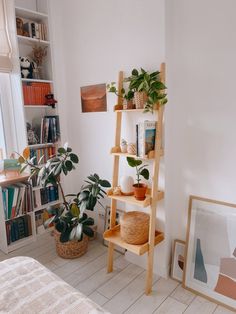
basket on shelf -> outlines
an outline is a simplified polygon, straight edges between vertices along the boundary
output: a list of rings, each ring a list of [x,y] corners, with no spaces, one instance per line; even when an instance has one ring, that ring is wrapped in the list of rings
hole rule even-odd
[[[83,235],[83,239],[80,241],[79,242],[74,240],[70,241],[64,243],[60,242],[60,234],[55,228],[54,232],[54,236],[56,244],[56,251],[59,256],[66,259],[72,259],[77,258],[83,255],[87,252],[88,246],[88,238],[84,233]]]
[[[134,102],[137,110],[138,109],[142,109],[144,108],[147,101],[147,96],[146,92],[135,92],[134,95]]]
[[[130,212],[124,213],[120,220],[120,232],[122,240],[126,242],[126,243],[133,244],[137,245],[146,243],[148,241],[149,233],[149,220],[150,218],[148,214],[142,212],[136,211],[132,211]]]

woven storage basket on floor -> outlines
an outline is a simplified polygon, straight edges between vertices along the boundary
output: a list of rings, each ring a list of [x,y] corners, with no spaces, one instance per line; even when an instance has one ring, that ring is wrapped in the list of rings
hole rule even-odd
[[[81,256],[87,252],[88,244],[88,238],[84,233],[82,241],[74,241],[76,240],[66,242],[64,243],[60,242],[60,234],[55,228],[54,232],[54,236],[56,244],[56,251],[59,256],[66,259],[73,259]]]
[[[137,244],[135,245],[147,243],[146,242],[148,241],[149,231],[149,222],[150,218],[148,214],[142,212],[136,211],[132,211],[130,212],[124,213],[120,220],[120,232],[122,240],[130,244]]]
[[[134,95],[134,102],[137,110],[138,109],[142,109],[144,108],[147,101],[147,94],[144,92],[135,92]]]

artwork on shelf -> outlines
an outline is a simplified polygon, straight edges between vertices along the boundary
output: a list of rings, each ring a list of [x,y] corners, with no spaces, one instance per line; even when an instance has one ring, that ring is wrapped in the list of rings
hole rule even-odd
[[[232,309],[236,310],[236,218],[236,205],[194,196],[190,196],[189,205],[188,227],[186,249],[186,263],[184,273],[184,286],[187,288],[226,306]]]
[[[81,98],[82,112],[103,112],[107,111],[106,87],[106,84],[96,84],[98,85],[93,85],[81,87]]]
[[[106,206],[105,211],[105,217],[104,230],[105,232],[108,228],[109,230],[110,220],[110,206]],[[120,222],[120,217],[125,212],[119,209],[116,209],[116,224],[117,226]],[[115,246],[115,250],[123,254],[124,254],[126,250],[124,248],[117,246]],[[108,242],[107,240],[103,240],[103,244],[106,246],[108,246]]]
[[[174,243],[174,249],[172,259],[172,265],[171,274],[172,278],[180,282],[182,282],[183,278],[183,274],[185,258],[185,242],[181,240],[175,240]]]

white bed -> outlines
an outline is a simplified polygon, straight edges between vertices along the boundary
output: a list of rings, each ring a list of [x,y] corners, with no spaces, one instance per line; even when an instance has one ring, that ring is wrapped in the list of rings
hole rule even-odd
[[[0,313],[34,314],[39,313],[67,313],[96,314],[107,313],[95,303],[62,280],[34,259],[27,257],[14,257],[1,262],[0,263]]]

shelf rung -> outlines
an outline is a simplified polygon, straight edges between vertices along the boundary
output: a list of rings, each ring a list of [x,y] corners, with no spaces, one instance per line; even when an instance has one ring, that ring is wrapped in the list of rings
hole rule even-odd
[[[121,239],[120,232],[120,225],[117,225],[117,226],[110,230],[106,230],[103,235],[104,239],[127,250],[130,252],[131,252],[138,255],[142,255],[148,251],[149,249],[149,244],[148,242],[144,244],[140,245],[135,245],[126,243],[125,241]],[[162,232],[156,231],[155,234],[155,246],[164,240],[164,233]]]

